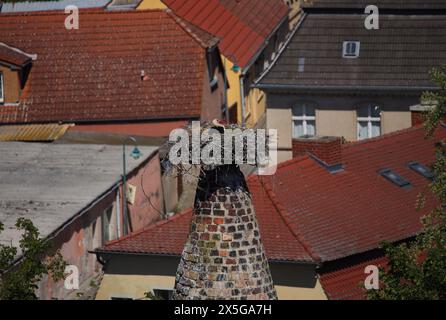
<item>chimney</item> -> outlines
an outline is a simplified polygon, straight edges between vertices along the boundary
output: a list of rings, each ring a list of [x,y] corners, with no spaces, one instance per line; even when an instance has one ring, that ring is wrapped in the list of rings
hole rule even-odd
[[[221,300],[234,299],[248,299],[265,300],[278,299],[273,283],[268,263],[260,237],[259,230],[251,197],[244,176],[237,165],[221,165],[209,170],[202,170],[199,178],[190,232],[178,268],[173,296],[174,300],[205,299],[217,299]]]
[[[314,158],[331,172],[335,172],[342,169],[342,139],[339,137],[333,137],[326,136],[322,137],[307,137],[303,138],[293,139],[293,158],[307,153]]]

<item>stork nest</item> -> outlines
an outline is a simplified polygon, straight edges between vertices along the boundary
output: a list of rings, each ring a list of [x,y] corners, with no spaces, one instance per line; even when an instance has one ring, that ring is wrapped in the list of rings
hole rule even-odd
[[[181,140],[173,141],[169,140],[160,147],[160,156],[162,169],[164,173],[180,175],[184,175],[188,174],[198,178],[196,168],[206,171],[212,170],[219,166],[226,165],[237,165],[246,164],[258,167],[267,166],[269,154],[269,138],[265,130],[259,131],[252,129],[247,129],[235,124],[226,124],[217,120],[211,122],[201,123],[199,129],[191,123],[181,128],[185,130],[188,136],[187,161],[175,165],[170,158],[171,149]],[[203,160],[202,154],[205,147],[211,150],[210,155],[216,159],[219,155],[214,155],[214,150],[220,150],[215,152],[220,152],[219,163],[209,163]],[[200,155],[198,163],[192,158],[194,142],[199,145]],[[265,147],[263,153],[258,153],[257,147],[259,144]],[[226,151],[226,159],[225,156],[225,144],[231,145],[231,152]],[[199,141],[195,141],[197,137],[199,137]],[[251,135],[249,139],[246,135]],[[177,153],[178,157],[181,154]]]

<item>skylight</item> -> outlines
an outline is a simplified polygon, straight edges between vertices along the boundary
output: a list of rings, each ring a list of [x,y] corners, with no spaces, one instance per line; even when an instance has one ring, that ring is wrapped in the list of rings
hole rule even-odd
[[[434,177],[434,175],[432,171],[426,166],[415,161],[411,161],[413,162],[408,163],[408,167],[414,171],[418,173],[427,179],[428,179],[432,180]]]
[[[344,41],[343,44],[343,58],[357,58],[359,57],[360,49],[360,42],[358,41]]]
[[[400,187],[408,187],[410,186],[410,182],[408,181],[400,175],[398,174],[394,171],[390,169],[385,169],[380,171],[380,175],[382,176],[391,182]]]

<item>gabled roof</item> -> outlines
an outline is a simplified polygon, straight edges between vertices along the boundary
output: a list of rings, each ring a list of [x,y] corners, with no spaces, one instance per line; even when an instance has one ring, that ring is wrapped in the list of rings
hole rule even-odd
[[[255,176],[249,178],[247,182],[253,197],[254,205],[259,225],[261,237],[265,248],[266,254],[269,260],[292,261],[296,261],[306,263],[316,263],[307,248],[299,241],[298,237],[289,226],[283,215],[282,208],[276,203],[273,193],[263,188],[260,179]],[[182,213],[153,225],[146,229],[115,241],[110,242],[103,248],[97,250],[98,252],[121,253],[158,254],[181,255],[189,232],[189,228],[192,216],[192,210],[190,209]]]
[[[446,2],[443,0],[422,0],[424,1],[416,0],[376,0],[372,2],[368,0],[302,0],[302,8],[327,8],[356,9],[360,9],[364,10],[367,6],[372,4],[376,6],[381,9],[446,9]]]
[[[437,131],[434,139],[425,139],[425,132],[423,128],[417,127],[404,130],[366,141],[349,144],[343,147],[344,171],[333,174],[309,156],[300,157],[281,164],[274,176],[251,176],[247,180],[253,199],[261,235],[268,259],[313,263],[333,261],[346,257],[376,249],[382,241],[397,241],[407,239],[417,234],[422,229],[420,218],[431,210],[438,203],[428,187],[431,182],[406,166],[410,161],[417,161],[428,166],[434,162],[434,142],[446,137],[446,129],[442,128]],[[190,210],[140,232],[110,243],[99,252],[111,252],[165,254],[180,255],[187,237],[192,214]],[[399,188],[378,174],[382,168],[391,168],[411,182],[411,188]],[[424,193],[426,197],[426,206],[420,211],[415,210],[419,193]]]
[[[201,44],[203,48],[210,48],[218,44],[220,40],[220,39],[211,34],[195,25],[181,18],[173,13],[174,12],[169,11],[171,14],[182,27],[188,32]]]
[[[425,139],[424,128],[418,127],[404,130],[367,141],[354,143],[344,146],[342,150],[344,170],[335,174],[331,173],[310,157],[306,156],[293,159],[280,165],[274,176],[264,178],[276,194],[278,201],[284,205],[287,219],[295,232],[301,234],[302,241],[310,247],[313,253],[323,261],[331,261],[377,248],[382,241],[397,241],[409,238],[417,234],[422,226],[419,218],[431,211],[438,203],[429,187],[430,181],[408,167],[408,162],[417,161],[429,167],[434,161],[434,142],[446,137],[446,128],[439,128],[434,139]],[[401,188],[382,177],[378,172],[388,167],[412,183],[409,188]],[[415,210],[419,193],[424,193],[426,197],[426,206],[420,211]]]
[[[412,91],[418,95],[420,91],[437,87],[430,81],[429,70],[446,63],[446,43],[444,35],[446,31],[446,15],[392,15],[380,14],[380,30],[367,30],[364,26],[366,15],[358,14],[330,14],[308,13],[284,49],[268,72],[259,79],[258,87],[274,89],[315,90],[340,89],[356,90],[379,90]],[[343,41],[360,41],[360,52],[358,58],[343,58]]]
[[[206,31],[220,38],[221,39],[220,48],[222,52],[228,59],[242,67],[247,66],[262,47],[266,40],[287,16],[289,10],[282,0],[198,0],[194,1],[178,0],[162,0],[175,14]]]
[[[63,26],[67,15],[62,12],[54,12],[11,14],[2,15],[0,21],[0,39],[7,44],[28,52],[36,53],[38,58],[33,63],[30,74],[22,94],[20,107],[0,108],[0,123],[29,122],[65,122],[192,118],[200,116],[201,111],[205,69],[205,50],[201,41],[178,21],[171,13],[161,10],[107,11],[99,10],[80,10],[80,28],[76,30],[68,30]],[[146,81],[141,80],[142,69],[147,77]]]

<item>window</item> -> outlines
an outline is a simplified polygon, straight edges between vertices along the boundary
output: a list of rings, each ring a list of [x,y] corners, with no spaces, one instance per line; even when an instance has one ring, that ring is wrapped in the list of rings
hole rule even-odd
[[[293,137],[296,138],[304,136],[314,136],[316,133],[316,127],[315,107],[311,105],[307,104],[303,104],[294,107],[292,111],[293,113],[292,119],[293,121]]]
[[[432,171],[427,167],[415,161],[408,163],[408,167],[421,175],[427,179],[432,180],[434,177],[434,175]]]
[[[211,90],[211,92],[215,91],[218,87],[218,78],[217,74],[218,68],[215,63],[214,58],[211,52],[208,52],[206,56],[209,79],[209,82]]]
[[[392,170],[390,169],[385,169],[380,171],[380,175],[382,176],[391,182],[400,187],[408,187],[410,186],[410,182],[405,179],[401,176]]]
[[[358,140],[362,140],[364,139],[376,137],[381,134],[381,108],[377,105],[371,104],[360,107],[357,111],[357,120],[358,124],[357,128],[358,134]]]
[[[299,73],[303,73],[305,69],[305,57],[300,57],[298,60],[298,71]]]
[[[344,41],[343,44],[343,58],[355,58],[359,57],[360,49],[360,42],[358,41]]]
[[[3,73],[0,72],[0,103],[3,103],[4,101],[4,90],[3,77]]]
[[[112,229],[112,220],[113,206],[111,206],[106,210],[105,210],[102,216],[102,240],[103,244],[104,244],[112,239],[113,230]]]

